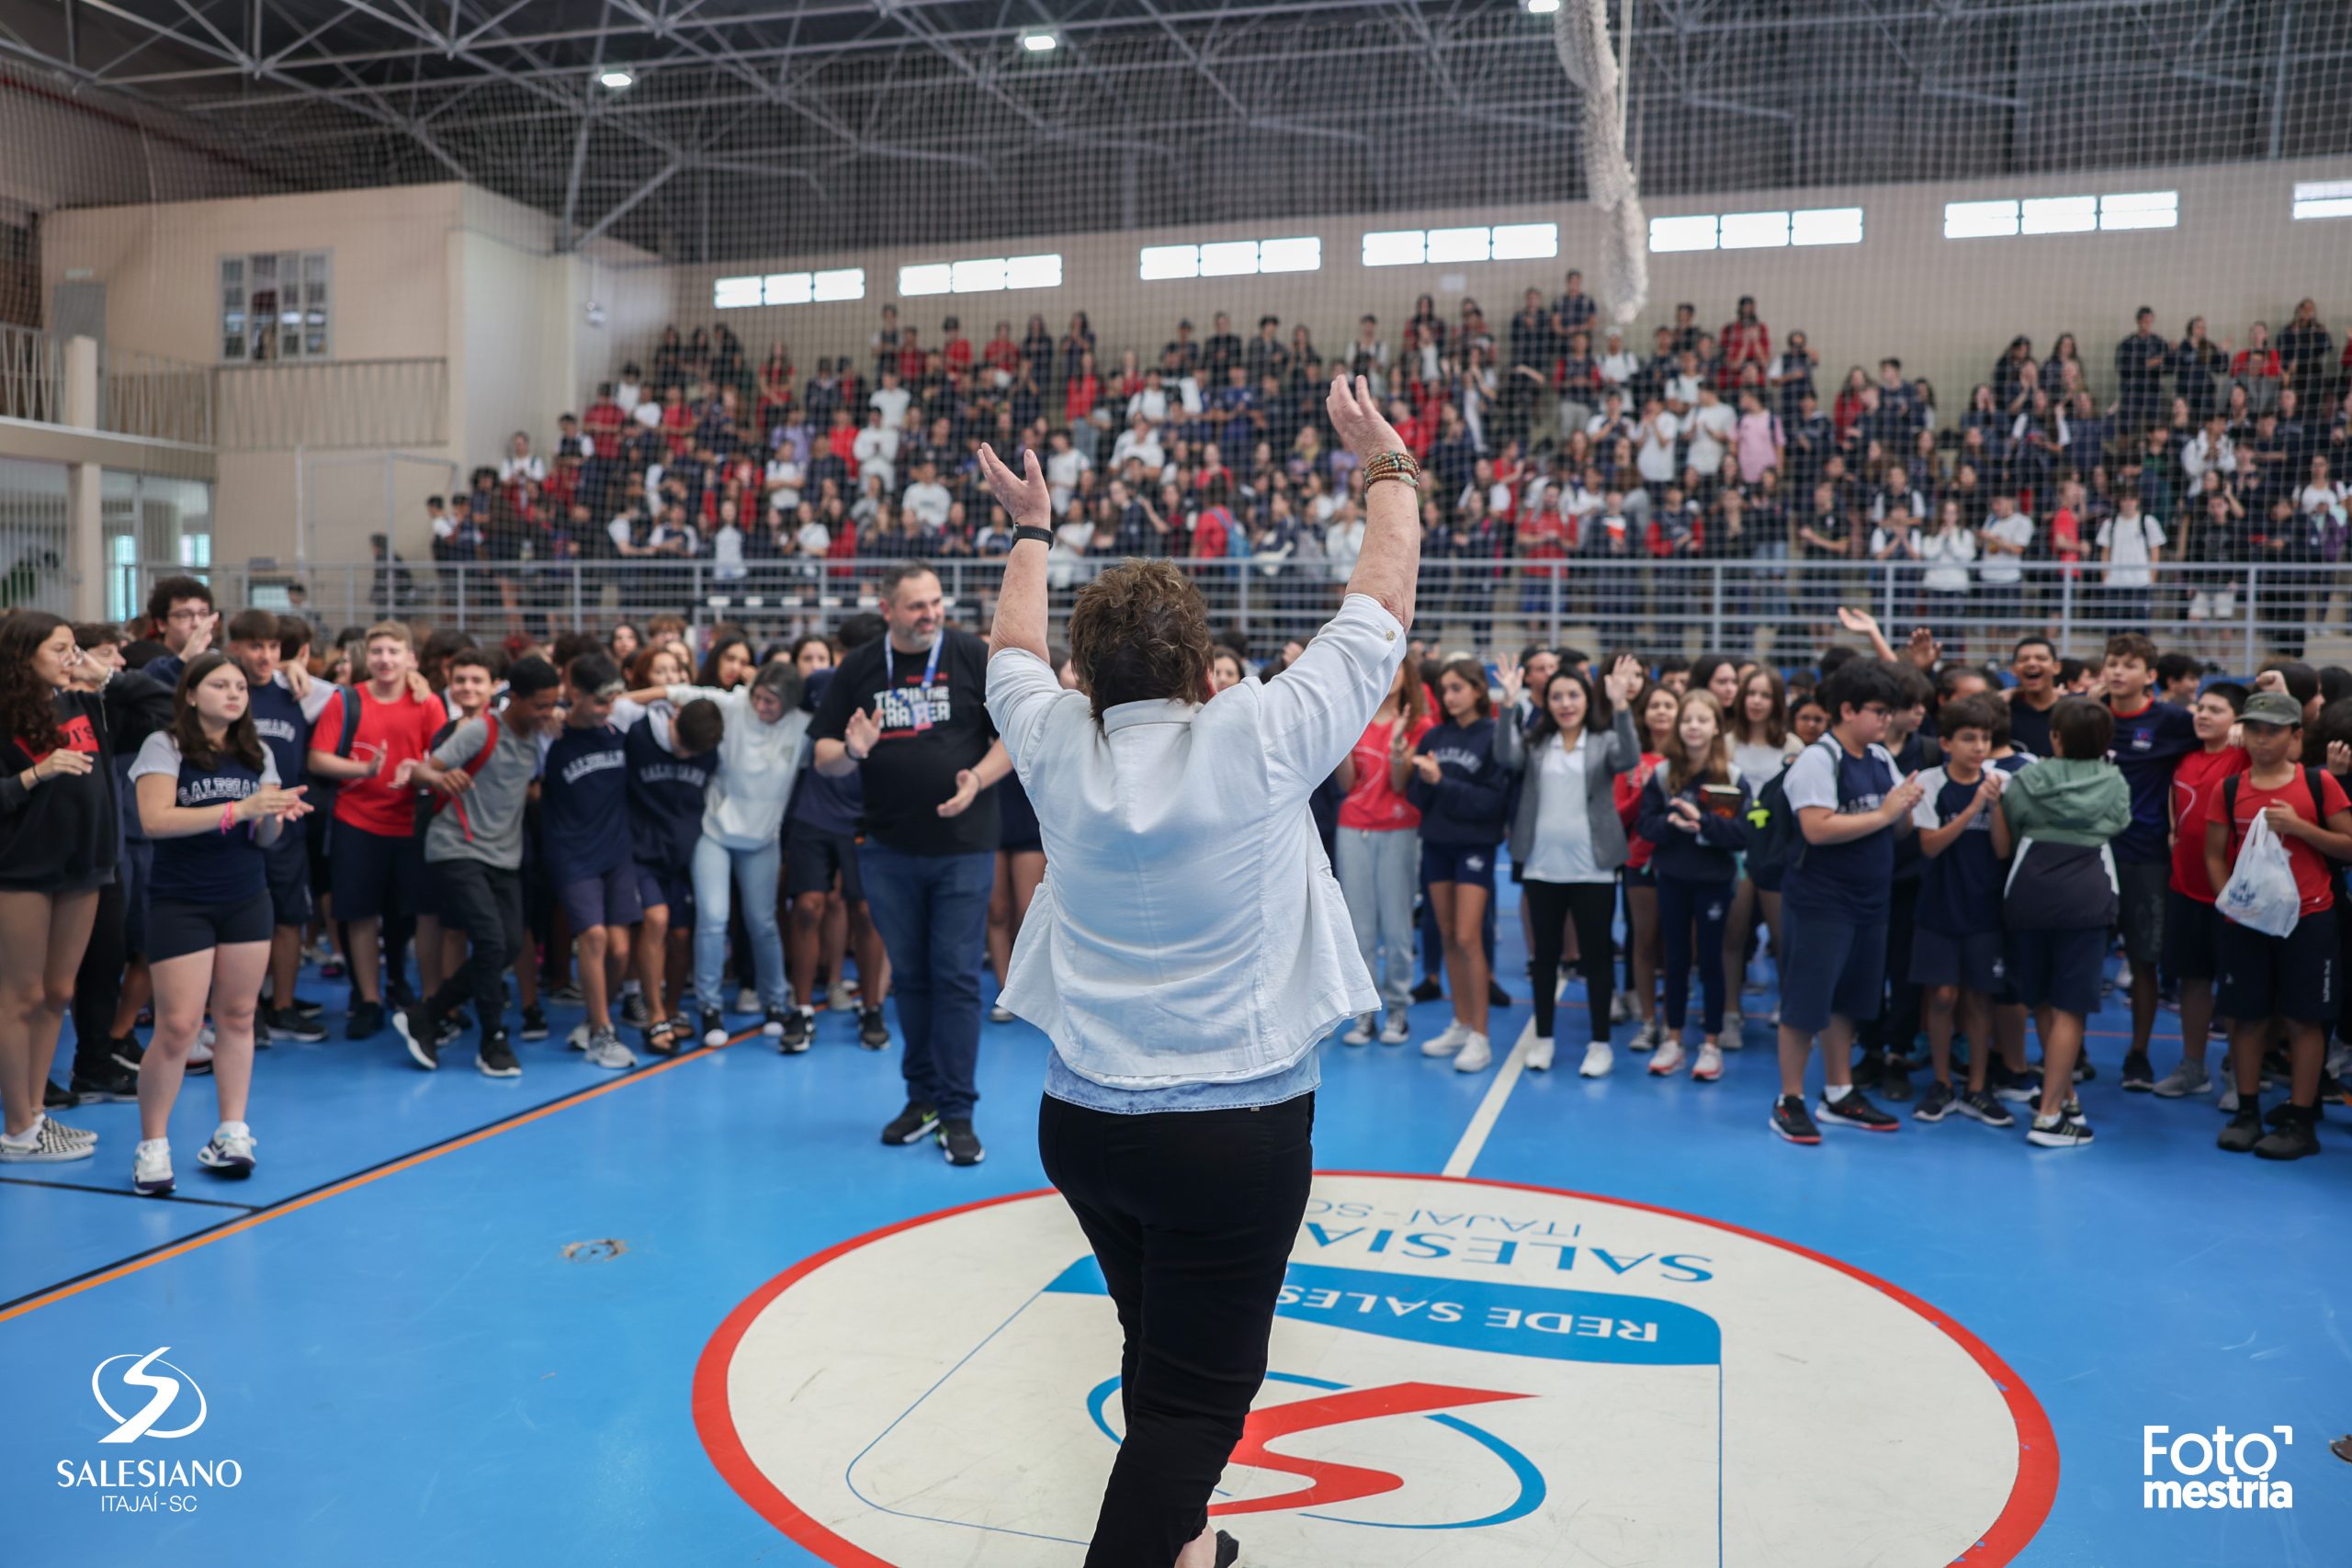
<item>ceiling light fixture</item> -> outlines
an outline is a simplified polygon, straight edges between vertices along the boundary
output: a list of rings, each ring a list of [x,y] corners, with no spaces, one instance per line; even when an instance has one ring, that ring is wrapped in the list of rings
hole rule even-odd
[[[1050,31],[1032,31],[1023,34],[1020,40],[1022,49],[1028,52],[1040,53],[1051,51],[1057,47],[1057,38]]]
[[[635,78],[632,73],[624,68],[609,68],[601,72],[597,78],[600,85],[609,90],[616,92],[627,89],[633,85]]]

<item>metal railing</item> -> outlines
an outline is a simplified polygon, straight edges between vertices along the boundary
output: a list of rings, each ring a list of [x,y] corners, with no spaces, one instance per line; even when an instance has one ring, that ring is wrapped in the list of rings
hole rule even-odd
[[[103,344],[99,354],[99,417],[101,429],[115,433],[206,447],[213,442],[213,367]]]
[[[62,344],[51,335],[31,329],[0,322],[0,418],[62,423],[65,418],[64,358]]]
[[[1759,560],[1528,563],[1429,560],[1420,569],[1414,633],[1433,643],[1495,650],[1530,641],[1659,654],[1721,649],[1808,663],[1828,643],[1853,640],[1837,623],[1839,605],[1867,608],[1898,644],[1917,626],[1929,626],[1951,657],[2003,657],[2026,634],[2051,636],[2062,651],[2089,651],[2117,630],[2149,631],[2161,644],[2244,670],[2276,653],[2352,658],[2352,566],[2160,565],[2112,577],[2101,567],[2028,563],[2013,583],[1971,579],[1960,593],[1929,589],[1917,564]],[[879,579],[896,559],[752,560],[731,570],[709,561],[492,561],[460,565],[410,562],[214,567],[207,573],[222,605],[292,606],[332,630],[390,615],[492,637],[608,626],[669,613],[700,625],[737,622],[765,637],[829,626],[877,603]],[[1330,563],[1261,562],[1244,558],[1182,562],[1200,584],[1216,626],[1260,650],[1309,636],[1336,607],[1344,587]],[[980,628],[992,615],[1002,561],[951,557],[932,562],[959,622]],[[1110,558],[1056,558],[1048,600],[1057,626],[1081,587]],[[184,569],[159,564],[142,570],[150,581]]]
[[[448,440],[448,371],[446,358],[414,358],[282,363],[214,367],[220,447],[238,451],[438,446]]]

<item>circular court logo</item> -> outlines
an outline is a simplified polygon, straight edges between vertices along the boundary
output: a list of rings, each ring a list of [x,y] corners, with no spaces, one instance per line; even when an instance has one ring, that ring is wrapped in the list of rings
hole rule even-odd
[[[1268,1379],[1211,1508],[1263,1563],[1425,1563],[1439,1534],[1444,1561],[1481,1568],[1591,1559],[1759,1568],[1866,1561],[1894,1568],[2007,1563],[2036,1532],[2054,1498],[2059,1460],[2046,1416],[2017,1375],[1967,1331],[1919,1299],[1832,1258],[1757,1233],[1644,1204],[1541,1188],[1427,1176],[1320,1174],[1277,1307]],[[1119,1328],[1100,1273],[1062,1201],[1047,1190],[922,1216],[840,1245],[775,1278],[730,1314],[706,1348],[695,1375],[695,1419],[713,1461],[745,1501],[825,1562],[859,1568],[1023,1568],[1080,1562],[1120,1432]]]

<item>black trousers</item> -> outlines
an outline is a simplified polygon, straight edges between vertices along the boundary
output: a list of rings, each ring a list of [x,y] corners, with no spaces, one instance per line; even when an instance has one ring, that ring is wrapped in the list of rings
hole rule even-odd
[[[469,942],[467,960],[426,1003],[435,1021],[470,1001],[483,1039],[503,1031],[503,974],[520,951],[524,941],[523,891],[520,873],[466,859],[430,863],[427,871],[435,882],[444,929],[462,931]]]
[[[1072,1209],[1102,1270],[1124,1332],[1121,1395],[1125,1435],[1106,1488],[1084,1568],[1167,1568],[1205,1526],[1209,1498],[1238,1441],[1266,1371],[1270,1332],[1277,1297],[1309,1193],[1314,1095],[1261,1108],[1126,1115],[1091,1111],[1046,1096],[1040,1109],[1039,1141],[1044,1170]]]
[[[1532,988],[1535,1033],[1544,1040],[1555,1038],[1556,977],[1569,922],[1573,922],[1579,951],[1577,965],[1585,984],[1591,1041],[1609,1039],[1613,973],[1612,919],[1617,899],[1617,884],[1556,884],[1528,878],[1522,885],[1528,897],[1534,951]]]
[[[91,934],[77,972],[71,1008],[74,1026],[75,1044],[73,1069],[74,1076],[96,1079],[106,1073],[112,1044],[112,1024],[121,996],[128,953],[124,893],[120,874],[98,891],[98,901]]]

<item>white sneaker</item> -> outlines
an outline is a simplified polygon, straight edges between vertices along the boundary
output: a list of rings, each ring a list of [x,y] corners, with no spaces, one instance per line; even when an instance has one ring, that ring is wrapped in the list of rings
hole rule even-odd
[[[1613,1067],[1613,1050],[1607,1041],[1589,1043],[1579,1070],[1580,1076],[1589,1078],[1596,1078],[1608,1076]]]
[[[1482,1032],[1471,1032],[1453,1060],[1454,1070],[1463,1073],[1473,1073],[1485,1070],[1492,1063],[1492,1052],[1488,1037]]]
[[[1656,1048],[1663,1036],[1664,1027],[1662,1021],[1655,1017],[1640,1025],[1628,1048],[1636,1053],[1646,1053]]]
[[[133,1179],[134,1189],[140,1195],[161,1196],[171,1194],[175,1186],[168,1140],[140,1141],[135,1151]]]
[[[1380,1043],[1385,1046],[1399,1046],[1408,1043],[1411,1032],[1410,1019],[1401,1011],[1388,1013],[1385,1020],[1379,1036]]]
[[[1548,1071],[1553,1066],[1556,1043],[1551,1038],[1537,1036],[1531,1039],[1524,1064],[1529,1071]]]
[[[254,1166],[254,1150],[256,1142],[247,1122],[237,1122],[220,1123],[211,1139],[198,1155],[199,1164],[232,1177],[249,1177]]]
[[[827,999],[828,1010],[834,1011],[854,1011],[857,1010],[858,997],[844,981],[835,980],[829,987]]]
[[[633,1067],[638,1064],[638,1058],[620,1040],[616,1032],[608,1029],[596,1032],[587,1048],[585,1058],[589,1065],[602,1068],[619,1070]]]
[[[1702,1044],[1691,1076],[1695,1080],[1713,1083],[1721,1077],[1723,1067],[1722,1051],[1714,1042],[1708,1042]]]
[[[583,1021],[572,1028],[566,1037],[566,1046],[574,1051],[587,1051],[591,1044],[591,1033],[589,1026]]]
[[[1453,1055],[1464,1046],[1470,1037],[1470,1031],[1459,1021],[1452,1022],[1438,1035],[1421,1043],[1420,1053],[1426,1057],[1441,1057]]]
[[[1631,1021],[1634,1017],[1634,999],[1632,992],[1620,990],[1614,993],[1611,998],[1610,1018],[1612,1024],[1622,1024]]]
[[[1357,1018],[1352,1026],[1342,1037],[1342,1043],[1351,1046],[1363,1046],[1370,1043],[1374,1037],[1374,1020],[1373,1014],[1367,1013]]]
[[[1005,1024],[1013,1021],[1016,1016],[1001,1004],[991,1006],[989,1015],[989,1021],[994,1024]]]
[[[209,1021],[200,1026],[197,1044],[206,1052],[208,1061],[211,1048],[217,1043],[217,1037],[214,1026]]]
[[[200,1032],[198,1038],[191,1046],[187,1059],[185,1070],[191,1074],[204,1074],[211,1071],[214,1059],[212,1031],[208,1027]]]
[[[1662,1041],[1648,1066],[1648,1071],[1652,1076],[1666,1077],[1677,1073],[1684,1064],[1685,1055],[1679,1035],[1668,1035]]]
[[[748,987],[741,987],[734,1000],[733,1011],[745,1014],[756,1014],[762,1010],[762,1004],[756,990]]]
[[[1743,1039],[1744,1017],[1736,1009],[1727,1008],[1724,1013],[1721,1033],[1721,1039],[1737,1041]]]

